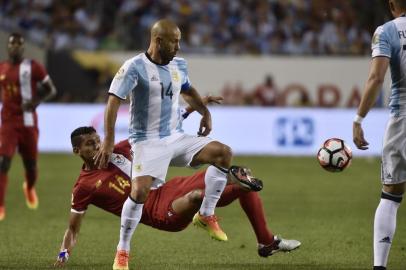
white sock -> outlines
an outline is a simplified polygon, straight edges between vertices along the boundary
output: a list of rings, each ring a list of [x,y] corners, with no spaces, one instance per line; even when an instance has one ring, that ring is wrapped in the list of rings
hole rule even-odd
[[[202,202],[201,207],[199,211],[202,216],[209,216],[214,214],[214,210],[219,199],[226,185],[227,181],[227,174],[221,171],[213,166],[209,166],[206,171],[205,176],[205,195]]]
[[[130,251],[130,244],[131,238],[141,218],[142,214],[143,206],[145,204],[138,204],[133,201],[129,196],[123,206],[121,217],[120,239],[116,250],[123,250]]]
[[[374,266],[381,266],[386,267],[393,237],[396,229],[396,220],[397,212],[402,196],[398,196],[383,192],[382,193],[382,197],[378,206],[376,210],[374,222]]]

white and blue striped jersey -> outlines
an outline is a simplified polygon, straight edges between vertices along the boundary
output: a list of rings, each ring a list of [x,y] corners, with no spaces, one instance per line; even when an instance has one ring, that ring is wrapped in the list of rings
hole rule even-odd
[[[119,70],[115,76],[110,86],[109,93],[123,99],[130,95],[130,126],[129,130],[130,134],[129,139],[132,144],[143,140],[166,137],[176,132],[183,132],[182,127],[182,118],[179,106],[179,95],[181,91],[188,91],[191,85],[188,74],[186,61],[182,58],[176,57],[167,65],[161,65],[154,63],[146,53],[142,53],[126,61]]]
[[[403,15],[378,27],[375,32],[372,41],[372,57],[382,56],[390,58],[390,66],[392,83],[391,86],[391,92],[389,106],[391,110],[391,115],[396,116],[406,115],[406,17]]]

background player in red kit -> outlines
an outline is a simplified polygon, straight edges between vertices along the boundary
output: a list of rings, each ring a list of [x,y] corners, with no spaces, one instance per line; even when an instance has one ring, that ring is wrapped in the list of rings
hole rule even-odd
[[[30,209],[36,209],[38,206],[38,199],[35,190],[34,185],[37,179],[37,155],[38,151],[37,146],[39,133],[37,115],[35,110],[39,103],[52,97],[56,94],[56,90],[44,67],[34,60],[23,58],[24,46],[24,39],[19,33],[14,33],[9,36],[7,47],[8,51],[8,60],[0,63],[0,84],[2,105],[1,116],[0,139],[0,220],[5,219],[5,193],[8,179],[7,174],[11,164],[11,160],[17,148],[22,158],[25,169],[25,180],[23,189],[27,205]],[[41,88],[37,88],[39,84]]]
[[[131,190],[131,157],[130,153],[131,147],[127,141],[120,142],[114,148],[112,157],[106,169],[99,169],[94,163],[94,157],[100,146],[100,138],[93,127],[80,127],[72,132],[71,139],[74,153],[82,158],[84,162],[80,175],[73,189],[70,219],[68,228],[65,233],[61,247],[55,266],[63,266],[69,258],[69,254],[76,243],[82,220],[89,205],[92,204],[108,212],[120,216],[123,205]],[[145,204],[140,223],[165,231],[180,231],[186,228],[192,221],[194,215],[199,209],[203,198],[205,182],[205,171],[200,171],[191,176],[185,177],[176,177],[168,181],[160,187],[151,191]],[[267,226],[262,204],[257,192],[251,192],[245,184],[250,180],[252,190],[259,186],[257,190],[261,188],[260,181],[252,177],[248,169],[240,167],[234,167],[228,177],[234,183],[226,187],[217,205],[219,207],[225,206],[238,199],[252,225],[258,241],[258,254],[263,257],[267,257],[278,251],[290,251],[299,247],[301,242],[294,240],[287,240],[274,236]]]

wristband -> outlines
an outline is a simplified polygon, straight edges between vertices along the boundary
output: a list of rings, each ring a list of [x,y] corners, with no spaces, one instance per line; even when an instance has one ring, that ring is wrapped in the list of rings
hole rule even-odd
[[[189,116],[190,113],[185,109],[183,107],[180,111],[180,113],[184,120],[185,119]]]
[[[361,124],[364,118],[358,115],[357,114],[354,118],[353,122],[359,124]]]
[[[66,261],[69,259],[69,251],[66,249],[65,249],[61,251],[58,255],[57,259],[61,260]]]

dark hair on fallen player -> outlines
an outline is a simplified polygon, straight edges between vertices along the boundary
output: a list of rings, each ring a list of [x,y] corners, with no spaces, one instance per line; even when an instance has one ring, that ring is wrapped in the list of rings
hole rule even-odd
[[[393,1],[395,2],[395,4],[399,7],[397,8],[406,9],[406,0],[397,0]]]
[[[83,127],[76,128],[71,134],[71,141],[72,147],[79,147],[82,141],[81,135],[88,134],[96,133],[96,131],[94,127],[90,126],[81,126]]]
[[[17,32],[14,32],[9,35],[9,40],[12,36],[13,37],[20,39],[23,39],[24,41],[24,37],[22,36],[23,35]]]

